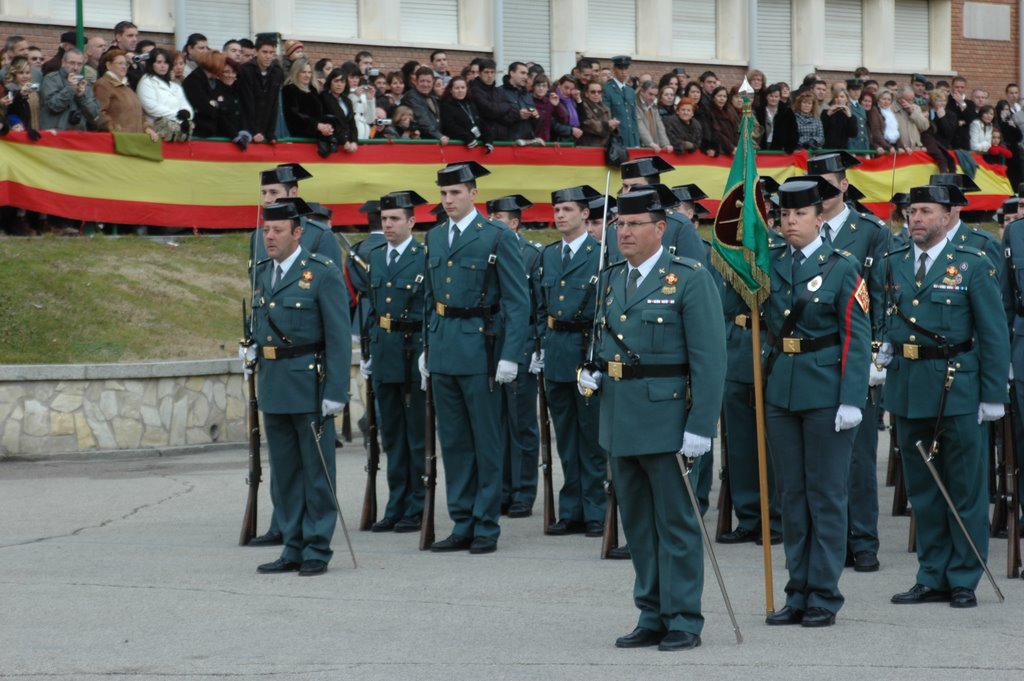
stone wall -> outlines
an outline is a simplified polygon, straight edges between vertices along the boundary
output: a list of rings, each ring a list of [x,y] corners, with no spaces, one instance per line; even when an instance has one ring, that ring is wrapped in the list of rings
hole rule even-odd
[[[126,364],[38,366],[20,365],[0,366],[0,457],[42,457],[63,453],[117,450],[133,450],[224,442],[246,441],[246,393],[238,360],[206,360],[197,361]]]

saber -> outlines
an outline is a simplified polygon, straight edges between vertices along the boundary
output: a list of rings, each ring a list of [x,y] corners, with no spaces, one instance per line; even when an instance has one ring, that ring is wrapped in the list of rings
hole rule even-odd
[[[695,518],[700,527],[704,547],[709,557],[721,591],[729,617],[733,626],[737,644],[743,644],[743,639],[720,569],[718,562],[714,553],[710,537],[700,512],[699,505],[692,486],[689,476],[694,459],[688,458],[684,459],[683,454],[677,454],[676,457],[689,498],[694,512]]]
[[[983,569],[1000,603],[1004,602],[1004,597],[986,563],[966,527],[954,503],[933,464],[934,451],[926,450],[922,442],[918,440],[915,445],[929,471],[972,550]]]
[[[324,454],[321,446],[322,426],[319,430],[314,422],[310,422],[310,426],[313,433],[316,446],[328,486],[342,527],[345,540],[350,553],[354,568],[358,567],[356,559],[347,526],[340,507],[326,462]]]

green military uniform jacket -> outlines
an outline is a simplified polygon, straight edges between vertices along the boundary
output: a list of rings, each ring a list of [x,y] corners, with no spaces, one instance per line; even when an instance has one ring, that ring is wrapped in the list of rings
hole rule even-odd
[[[424,297],[424,268],[426,255],[424,247],[413,238],[396,262],[394,268],[389,268],[387,261],[388,249],[386,243],[370,250],[368,276],[370,284],[367,300],[369,312],[367,327],[373,364],[373,378],[379,383],[405,383],[411,381],[420,382],[416,363],[422,348],[422,328]]]
[[[530,315],[529,316],[530,329],[518,360],[519,364],[528,365],[532,354],[535,350],[537,339],[541,338],[543,331],[543,321],[537,312],[541,298],[541,261],[542,249],[541,245],[530,241],[517,234],[521,257],[527,276]]]
[[[622,137],[626,147],[640,147],[640,138],[636,118],[636,92],[629,86],[620,87],[613,78],[604,84],[603,101],[610,111],[611,116],[619,120],[618,132]]]
[[[563,273],[562,252],[564,241],[560,240],[546,247],[542,255],[541,304],[538,310],[539,321],[544,325],[543,345],[545,353],[545,376],[549,381],[562,382],[575,382],[576,370],[584,360],[588,347],[596,306],[595,296],[601,243],[588,234],[580,247],[569,262],[569,266]],[[555,322],[580,325],[581,329],[572,331],[554,331]]]
[[[663,250],[654,268],[639,284],[629,301],[625,300],[628,267],[623,262],[606,269],[601,278],[605,327],[601,333],[598,357],[603,370],[609,361],[629,362],[626,354],[613,337],[620,336],[622,341],[644,364],[689,364],[689,375],[616,381],[606,370],[602,383],[600,445],[614,457],[660,454],[679,451],[686,431],[709,438],[715,437],[722,401],[726,369],[725,343],[720,300],[714,279],[706,267],[691,259],[674,256]],[[692,404],[687,403],[692,389]]]
[[[868,390],[869,363],[871,359],[871,335],[868,311],[870,306],[867,288],[858,272],[858,262],[848,253],[835,251],[823,240],[818,249],[801,264],[794,281],[792,272],[793,256],[789,244],[772,247],[771,293],[764,310],[770,338],[779,336],[785,321],[801,296],[808,292],[809,297],[794,329],[786,337],[812,340],[838,333],[838,343],[810,352],[789,353],[769,347],[769,353],[778,354],[767,379],[765,402],[792,412],[847,405],[863,408]]]
[[[345,404],[349,399],[349,369],[351,362],[350,324],[347,292],[336,264],[322,255],[312,255],[302,247],[300,253],[277,286],[271,289],[271,277],[275,262],[269,258],[257,264],[253,302],[254,326],[253,337],[259,348],[258,392],[261,411],[268,413],[293,414],[320,413],[322,399]],[[292,358],[268,359],[279,349],[322,343],[325,375],[322,385],[318,383],[317,364],[313,350]]]
[[[300,220],[300,226],[304,229],[300,239],[300,246],[306,249],[310,254],[318,254],[332,261],[341,272],[342,264],[342,255],[338,239],[331,230],[331,225],[320,216],[303,216]],[[255,230],[250,250],[253,255],[253,262],[257,263],[268,258],[262,238],[262,230]],[[313,206],[318,204],[308,204]]]
[[[891,233],[886,225],[874,215],[859,212],[850,206],[847,217],[832,244],[834,250],[850,252],[860,265],[859,271],[867,283],[870,301],[870,315],[873,339],[880,338],[884,317],[884,278],[881,265],[883,257],[891,249]]]
[[[929,269],[920,287],[916,286],[914,249],[910,246],[893,251],[885,259],[888,311],[885,340],[891,343],[936,346],[936,342],[912,328],[895,312],[896,308],[919,326],[945,337],[951,346],[973,339],[973,348],[952,358],[957,370],[945,407],[945,416],[976,414],[980,402],[1006,403],[1010,351],[1006,317],[1002,309],[996,270],[987,256],[975,248],[950,242],[946,244],[935,263]],[[946,369],[946,359],[906,359],[897,351],[888,368],[884,396],[886,409],[898,416],[911,419],[936,417]]]
[[[484,335],[488,330],[483,316],[460,318],[442,315],[443,306],[493,309],[500,306],[492,315],[490,331],[495,334],[493,365],[500,359],[518,363],[528,338],[530,309],[526,275],[519,244],[515,234],[503,223],[485,218],[478,213],[453,245],[449,246],[450,220],[432,229],[426,237],[427,259],[425,290],[425,322],[431,351],[428,359],[430,372],[453,375],[493,374],[496,366],[489,366]]]

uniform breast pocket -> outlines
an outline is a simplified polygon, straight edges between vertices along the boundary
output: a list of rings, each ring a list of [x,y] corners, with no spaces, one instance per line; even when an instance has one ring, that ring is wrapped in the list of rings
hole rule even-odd
[[[831,291],[819,291],[813,293],[808,303],[805,316],[801,321],[808,327],[814,330],[816,335],[826,331],[830,332],[835,330],[835,293]]]
[[[478,291],[487,270],[488,264],[486,259],[470,258],[462,258],[459,262],[459,274],[461,275],[462,283],[466,286],[470,286]]]
[[[936,291],[931,293],[930,300],[933,306],[937,306],[941,311],[941,321],[943,329],[952,329],[968,324],[970,320],[969,300],[966,292],[954,291]],[[927,322],[921,325],[927,327]]]
[[[289,297],[283,299],[280,304],[284,312],[288,324],[291,329],[306,332],[310,330],[310,324],[313,324],[317,318],[318,308],[317,301],[311,297]]]
[[[644,337],[648,340],[651,348],[659,352],[669,350],[678,344],[681,331],[678,315],[674,309],[667,308],[662,310],[652,309],[641,311],[641,319]]]
[[[648,394],[648,399],[652,402],[660,402],[672,400],[682,400],[686,398],[686,380],[682,377],[678,378],[672,378],[650,379],[647,384]]]

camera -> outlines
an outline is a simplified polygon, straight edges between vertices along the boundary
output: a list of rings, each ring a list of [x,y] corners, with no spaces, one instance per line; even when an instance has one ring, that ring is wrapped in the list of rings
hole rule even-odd
[[[132,63],[139,64],[148,61],[150,58],[150,53],[145,53],[132,56]]]
[[[387,126],[392,124],[392,118],[377,118],[375,121],[375,125],[380,126]]]
[[[40,88],[39,84],[33,82],[26,85],[25,88],[26,89],[30,91],[38,91]]]
[[[82,112],[75,110],[70,112],[68,119],[70,125],[75,126],[79,125],[83,118]]]
[[[370,67],[367,71],[367,76],[370,78],[374,78],[378,77],[381,73],[379,69]]]

